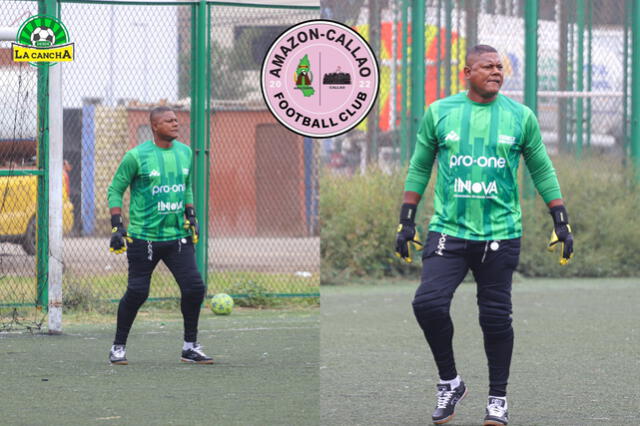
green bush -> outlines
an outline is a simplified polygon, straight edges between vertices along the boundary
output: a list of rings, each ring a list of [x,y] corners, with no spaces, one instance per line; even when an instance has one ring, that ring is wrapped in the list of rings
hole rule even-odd
[[[525,276],[551,277],[570,276],[640,276],[640,227],[635,226],[635,219],[640,206],[640,193],[631,182],[631,176],[614,162],[603,162],[601,158],[577,160],[566,157],[554,157],[553,161],[556,168],[575,237],[575,256],[568,266],[560,267],[558,263],[559,254],[547,252],[546,245],[552,229],[552,221],[544,204],[540,197],[522,202],[524,236],[518,272]],[[321,255],[322,263],[321,280],[323,284],[343,282],[347,279],[362,276],[374,278],[403,274],[418,276],[421,267],[419,254],[413,265],[406,265],[394,256],[395,237],[406,169],[389,175],[377,170],[371,170],[364,175],[344,176],[324,172],[321,177],[320,192]],[[433,196],[433,178],[420,206],[417,222],[424,238],[432,212]]]
[[[353,276],[365,276],[377,278],[398,273],[417,272],[420,265],[419,258],[416,264],[407,266],[394,256],[394,245],[396,229],[401,202],[405,173],[399,172],[392,175],[388,175],[379,170],[373,169],[364,175],[342,176],[325,173],[321,175],[320,192],[321,266],[321,283],[338,282]],[[423,207],[418,220],[426,220]],[[426,210],[431,210],[431,205]]]
[[[71,281],[64,284],[62,293],[63,299],[63,309],[65,312],[72,311],[77,311],[88,312],[94,309],[94,308],[98,302],[98,297],[90,284],[75,281]]]
[[[243,307],[272,307],[277,303],[274,299],[268,295],[268,290],[263,286],[251,280],[246,280],[237,282],[228,287],[225,291],[227,293],[234,296],[234,304]]]
[[[540,198],[523,201],[523,242],[519,270],[524,276],[553,277],[563,276],[600,277],[640,276],[640,228],[636,224],[640,203],[640,194],[638,186],[633,184],[632,175],[618,164],[597,158],[588,158],[579,161],[568,157],[554,157],[553,161],[557,172],[574,237],[575,256],[567,266],[558,267],[559,253],[550,254],[545,249],[552,228],[552,223],[546,207]]]

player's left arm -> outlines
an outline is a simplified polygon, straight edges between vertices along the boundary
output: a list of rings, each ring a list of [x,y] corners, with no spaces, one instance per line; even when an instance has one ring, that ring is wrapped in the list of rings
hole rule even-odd
[[[561,265],[567,264],[573,255],[573,237],[568,219],[568,214],[563,202],[559,184],[555,170],[543,144],[537,119],[533,113],[527,108],[523,136],[523,156],[536,188],[549,208],[554,223],[554,227],[547,250],[553,251],[559,244],[562,252],[560,260]]]
[[[193,192],[192,186],[193,164],[191,156],[191,151],[189,148],[190,159],[189,164],[191,165],[187,176],[185,180],[185,217],[184,228],[190,232],[193,244],[197,244],[199,240],[199,226],[195,212]]]

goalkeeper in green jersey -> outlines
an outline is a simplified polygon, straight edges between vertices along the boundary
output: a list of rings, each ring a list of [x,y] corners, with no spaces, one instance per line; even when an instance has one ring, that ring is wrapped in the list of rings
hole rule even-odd
[[[429,180],[434,162],[438,164],[435,188],[434,211],[423,253],[423,273],[413,303],[414,313],[434,357],[440,380],[437,386],[437,404],[431,420],[436,424],[447,423],[453,416],[456,405],[468,392],[457,371],[452,347],[453,327],[449,311],[454,292],[469,270],[473,272],[477,287],[477,302],[489,370],[490,386],[484,425],[506,425],[508,421],[506,391],[513,346],[511,290],[512,275],[518,263],[522,230],[517,179],[518,162],[522,156],[538,191],[548,206],[553,220],[553,230],[549,248],[561,247],[560,264],[566,264],[573,254],[573,239],[556,174],[542,142],[538,123],[532,111],[527,107],[498,93],[503,83],[503,67],[498,52],[490,46],[477,45],[467,53],[464,74],[468,84],[468,91],[439,100],[430,105],[419,128],[416,147],[408,171],[396,242],[396,254],[410,261],[410,246],[416,243],[415,224],[416,209]]]
[[[194,245],[198,242],[198,225],[193,204],[192,178],[192,151],[188,146],[176,140],[178,133],[178,121],[174,112],[168,107],[157,107],[150,112],[150,122],[154,138],[128,151],[123,158],[108,189],[108,198],[111,217],[112,232],[110,250],[115,253],[122,253],[126,251],[129,265],[127,290],[119,303],[116,334],[109,356],[111,364],[127,364],[125,345],[132,325],[138,311],[148,296],[152,272],[161,259],[169,269],[180,287],[181,295],[181,309],[184,321],[184,341],[181,358],[185,363],[212,364],[212,359],[205,354],[197,341],[197,329],[200,310],[205,294],[205,286],[196,265]],[[123,194],[128,187],[131,193],[128,230],[124,225],[121,211]]]

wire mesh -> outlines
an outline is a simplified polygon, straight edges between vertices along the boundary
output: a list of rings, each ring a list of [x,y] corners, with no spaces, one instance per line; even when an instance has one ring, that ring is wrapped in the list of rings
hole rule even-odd
[[[211,29],[211,155],[210,192],[210,243],[208,248],[210,293],[221,291],[232,293],[264,292],[285,295],[318,294],[320,257],[317,223],[318,201],[318,151],[315,142],[291,132],[278,123],[265,106],[260,89],[260,71],[263,59],[272,43],[281,33],[294,24],[320,17],[317,9],[246,7],[213,5],[210,9]]]
[[[74,225],[71,233],[64,238],[64,266],[63,301],[66,306],[81,305],[97,300],[118,300],[126,288],[127,256],[109,253],[110,217],[107,199],[107,189],[122,158],[126,151],[152,138],[149,122],[149,110],[158,105],[167,105],[175,109],[181,127],[178,140],[190,144],[189,86],[190,64],[180,60],[185,41],[191,38],[191,8],[187,6],[164,6],[125,4],[96,4],[62,3],[61,16],[78,48],[73,64],[65,68],[63,73],[64,159],[69,175],[70,197],[74,207]],[[166,266],[160,263],[153,274],[150,298],[179,297],[178,288]],[[128,221],[128,192],[123,207],[123,217]]]
[[[539,22],[539,59],[542,78],[539,85],[539,116],[544,138],[551,152],[567,152],[579,155],[588,152],[601,156],[608,161],[617,161],[625,155],[627,139],[625,104],[629,95],[625,93],[629,74],[628,50],[630,43],[625,40],[625,2],[607,3],[607,7],[595,0],[578,0],[550,5],[543,12],[544,19]]]
[[[403,23],[401,19],[401,0],[392,0],[377,2],[370,2],[363,0],[321,0],[321,17],[343,23],[351,27],[367,41],[378,60],[380,75],[380,87],[377,101],[366,119],[350,132],[336,137],[321,140],[321,153],[322,163],[334,173],[350,174],[366,168],[367,164],[375,164],[389,172],[398,160],[399,148],[400,115],[402,110],[402,90],[403,85],[401,69],[403,52],[401,43],[402,39]]]
[[[17,1],[5,3],[0,11],[1,26],[14,29],[12,41],[7,37],[0,40],[0,113],[0,195],[0,331],[18,326],[37,327],[43,316],[34,309],[37,297],[36,264],[34,255],[36,240],[36,208],[38,177],[34,175],[16,175],[22,171],[35,172],[38,168],[36,161],[38,69],[26,63],[12,62],[11,42],[15,40],[18,28],[29,16],[37,14],[38,6],[36,2]]]

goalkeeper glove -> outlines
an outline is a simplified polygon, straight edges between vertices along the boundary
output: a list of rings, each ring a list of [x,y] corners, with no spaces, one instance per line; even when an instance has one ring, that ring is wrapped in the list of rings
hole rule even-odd
[[[127,232],[122,220],[121,214],[115,214],[111,216],[112,233],[110,243],[110,252],[113,252],[117,254],[121,254],[127,250],[127,243],[131,243],[134,241],[129,237],[127,236]]]
[[[188,230],[191,234],[193,243],[197,245],[199,238],[199,225],[195,213],[195,209],[192,207],[186,207],[185,212],[185,216],[184,229]]]
[[[415,228],[415,218],[417,207],[415,204],[404,203],[401,208],[400,221],[397,229],[395,253],[397,257],[401,258],[408,263],[412,263],[411,250],[411,245],[416,250],[420,250],[424,247],[420,240]]]
[[[554,251],[559,244],[562,252],[559,263],[562,265],[566,265],[573,256],[573,238],[568,220],[568,215],[566,209],[563,205],[551,207],[550,212],[554,222],[554,226],[548,246],[548,251]]]

